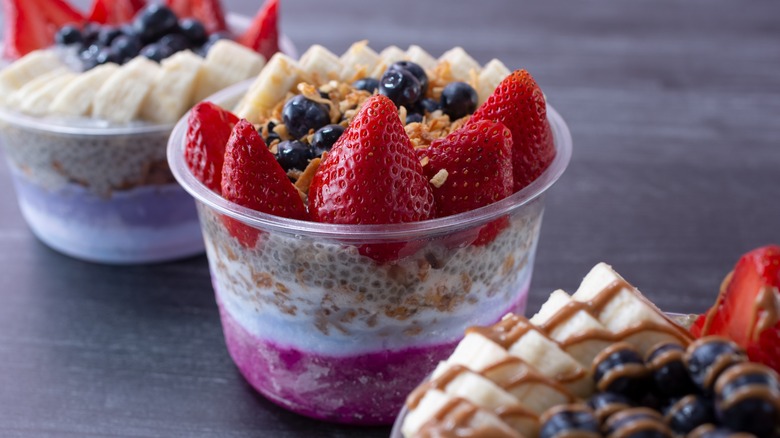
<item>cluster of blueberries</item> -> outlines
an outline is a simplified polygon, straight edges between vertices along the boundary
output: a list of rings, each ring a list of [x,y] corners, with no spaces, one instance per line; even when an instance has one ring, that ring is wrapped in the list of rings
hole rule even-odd
[[[777,437],[780,432],[780,385],[774,372],[764,365],[749,362],[744,352],[734,342],[718,337],[708,337],[692,343],[686,351],[680,344],[666,343],[654,347],[645,360],[630,344],[621,343],[597,356],[593,363],[594,379],[599,392],[585,404],[569,405],[553,408],[543,415],[540,438],[552,438],[567,433],[580,433],[584,436],[618,436],[628,438],[663,438],[688,434],[696,428],[697,436],[705,438],[729,437],[736,432],[748,433],[760,437]]]
[[[423,68],[414,62],[400,61],[390,65],[379,80],[372,78],[364,78],[356,81],[351,85],[356,89],[384,95],[391,99],[397,107],[404,106],[407,110],[406,124],[422,122],[424,114],[440,110],[454,120],[473,113],[477,107],[478,97],[473,87],[463,82],[452,82],[445,86],[439,100],[425,97],[430,82]],[[283,122],[293,140],[280,141],[277,146],[277,160],[285,171],[293,169],[303,170],[311,159],[321,156],[323,152],[329,151],[344,131],[343,126],[336,124],[330,124],[330,110],[327,105],[309,99],[301,95],[297,95],[286,102],[282,110]],[[268,127],[269,136],[265,138],[267,145],[280,137],[273,132],[274,124],[270,121]],[[311,130],[315,131],[310,144],[301,141]]]
[[[132,23],[116,26],[90,22],[82,26],[68,24],[59,29],[55,36],[55,44],[63,46],[75,46],[85,71],[101,64],[110,63],[122,64],[139,55],[158,62],[180,51],[189,49],[204,56],[213,43],[220,39],[230,37],[223,33],[208,34],[204,26],[200,21],[190,18],[179,20],[173,11],[164,5],[154,3],[139,11]]]

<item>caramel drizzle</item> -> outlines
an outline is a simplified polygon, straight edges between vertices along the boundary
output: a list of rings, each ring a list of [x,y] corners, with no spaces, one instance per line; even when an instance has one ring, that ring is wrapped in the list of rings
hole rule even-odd
[[[709,332],[715,316],[717,312],[715,311],[719,308],[723,301],[725,296],[725,293],[733,277],[734,272],[733,270],[729,272],[721,283],[718,295],[714,304],[711,308],[707,311],[704,324],[703,324],[701,336],[706,336]]]
[[[482,373],[472,371],[461,365],[454,365],[445,370],[445,372],[435,379],[418,386],[410,395],[407,400],[407,405],[410,409],[414,409],[418,407],[426,392],[433,389],[442,391],[446,393],[446,387],[453,381],[462,374],[468,372],[472,372],[486,378]],[[522,407],[518,401],[515,405],[503,406],[495,410],[494,413],[501,418],[510,417],[538,419],[536,414]]]
[[[727,399],[720,402],[722,410],[728,410],[734,405],[747,399],[756,398],[762,399],[774,405],[776,410],[780,412],[780,391],[777,387],[756,383],[752,383],[736,389],[732,395]],[[733,380],[746,375],[761,373],[762,374],[767,373],[777,381],[779,376],[772,370],[758,363],[746,362],[731,367],[725,371],[718,378],[715,388],[716,393],[721,393],[726,385]]]
[[[571,394],[565,387],[558,382],[538,372],[530,365],[520,358],[515,356],[509,356],[503,360],[489,366],[482,370],[479,374],[489,379],[502,388],[510,392],[514,389],[522,385],[539,384],[546,386],[565,396],[571,402],[575,401],[576,397]],[[513,367],[517,371],[507,379],[500,382],[490,376],[497,372],[504,367]]]
[[[466,334],[473,333],[478,334],[489,339],[507,350],[515,343],[527,333],[534,328],[528,321],[514,314],[509,314],[503,319],[490,327],[471,327],[466,330]]]
[[[462,398],[453,398],[432,418],[422,425],[417,435],[421,437],[442,437],[442,438],[467,436],[476,438],[481,437],[509,437],[514,438],[520,436],[509,429],[500,425],[474,425],[474,418],[480,409],[475,405]]]

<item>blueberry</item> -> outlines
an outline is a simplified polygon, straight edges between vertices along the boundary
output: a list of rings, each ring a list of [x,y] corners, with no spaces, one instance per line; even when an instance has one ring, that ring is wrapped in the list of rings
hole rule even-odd
[[[308,164],[309,160],[313,157],[312,152],[308,145],[298,140],[294,140],[290,141],[283,141],[277,144],[277,151],[276,158],[278,162],[285,171],[288,171],[292,169],[304,170]]]
[[[117,51],[107,47],[103,47],[99,52],[95,59],[95,60],[98,65],[108,63],[113,63],[120,64],[124,59],[122,55]]]
[[[652,373],[656,392],[666,397],[679,397],[695,392],[696,388],[689,374],[684,361],[685,349],[680,344],[672,343],[663,343],[656,346],[648,353],[646,362],[648,367]]]
[[[55,40],[56,44],[61,45],[81,44],[85,40],[79,28],[73,25],[68,24],[59,29],[55,35]]]
[[[423,98],[419,103],[418,108],[421,112],[432,113],[435,111],[440,109],[439,101],[429,98]]]
[[[158,44],[159,43],[154,43],[146,46],[140,51],[140,55],[154,61],[159,62],[173,54],[171,51],[170,47]]]
[[[102,48],[94,44],[89,46],[83,50],[79,54],[79,58],[83,66],[83,70],[88,70],[98,65],[97,61],[97,57]]]
[[[149,43],[155,41],[167,34],[176,31],[178,27],[178,21],[176,15],[167,7],[158,3],[152,3],[137,14],[133,24],[138,34],[144,43]]]
[[[190,42],[192,46],[200,46],[208,41],[208,34],[204,26],[199,20],[188,18],[180,21],[179,26],[180,31]]]
[[[83,38],[85,46],[91,44],[97,41],[100,32],[103,27],[99,24],[91,22],[87,22],[84,26],[82,30]]]
[[[604,431],[606,436],[618,436],[622,438],[636,437],[651,438],[671,438],[672,434],[659,413],[649,408],[640,407],[626,409],[616,413],[609,418],[604,425]]]
[[[620,342],[603,351],[597,355],[593,362],[594,380],[599,390],[617,393],[632,399],[636,399],[646,394],[649,387],[649,380],[650,376],[642,358],[634,346],[624,342]]]
[[[190,41],[183,35],[179,34],[170,34],[162,37],[157,43],[158,45],[166,46],[170,49],[171,53],[175,53],[180,51],[189,49],[191,45]]]
[[[712,424],[707,424],[698,427],[691,432],[688,436],[690,437],[703,438],[744,438],[747,436],[744,434],[740,434],[738,435],[734,432],[728,429],[724,428],[719,428]]]
[[[316,130],[324,126],[330,122],[329,110],[325,105],[308,99],[301,95],[297,95],[285,103],[282,113],[283,117],[283,121],[286,126],[288,133],[294,138],[298,139],[308,134],[310,130]]]
[[[698,426],[716,421],[715,413],[712,400],[699,395],[689,395],[680,399],[672,405],[665,413],[665,420],[668,426],[676,433],[684,435],[690,432]]]
[[[400,70],[400,69],[408,71],[417,78],[420,84],[421,91],[421,95],[425,95],[427,91],[429,83],[428,77],[423,68],[419,65],[410,61],[399,61],[392,64],[388,67],[388,70]]]
[[[407,124],[414,123],[420,123],[423,121],[423,117],[421,114],[417,113],[411,113],[407,115],[405,123]]]
[[[478,99],[476,91],[469,85],[463,82],[453,82],[446,85],[442,91],[440,101],[443,112],[449,116],[452,121],[473,113],[477,107]]]
[[[358,90],[368,91],[368,92],[373,94],[375,91],[379,89],[379,80],[372,78],[368,77],[366,78],[358,79],[357,81],[353,82],[352,87]]]
[[[700,338],[689,346],[685,356],[686,365],[694,383],[705,393],[711,393],[714,388],[715,381],[722,372],[733,365],[747,360],[745,353],[734,343],[727,339],[714,336]]]
[[[541,420],[542,424],[539,433],[539,438],[553,438],[561,436],[585,436],[600,435],[599,423],[594,414],[586,405],[564,405],[552,408],[543,414]]]
[[[111,43],[111,49],[122,55],[123,59],[127,59],[132,58],[138,55],[142,47],[140,39],[134,35],[120,35]]]
[[[414,107],[414,104],[419,100],[422,95],[420,84],[416,77],[407,70],[387,70],[380,80],[379,93],[386,96],[392,100],[397,107],[404,106],[409,109]]]
[[[314,156],[320,157],[323,152],[330,151],[333,146],[343,133],[345,129],[343,126],[336,124],[329,124],[317,130],[312,137],[311,142],[311,148],[312,146]]]
[[[100,29],[97,39],[98,44],[102,45],[106,47],[110,46],[115,38],[123,34],[119,28],[111,26],[105,26]]]
[[[602,392],[594,395],[588,402],[588,406],[593,409],[598,419],[602,422],[616,412],[633,406],[633,403],[626,397],[619,394],[608,392]]]
[[[745,362],[734,365],[720,375],[715,383],[717,412],[722,424],[731,429],[751,433],[758,436],[780,436],[780,385],[775,374],[768,367],[755,363]]]

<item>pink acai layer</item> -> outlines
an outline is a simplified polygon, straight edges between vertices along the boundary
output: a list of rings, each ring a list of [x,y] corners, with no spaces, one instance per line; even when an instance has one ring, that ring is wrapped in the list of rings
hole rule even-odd
[[[302,350],[265,339],[250,333],[238,323],[218,300],[224,335],[228,351],[242,374],[254,388],[274,403],[299,414],[318,419],[334,422],[363,425],[385,425],[393,422],[409,393],[435,368],[436,364],[450,355],[459,341],[394,350],[388,350],[349,356],[327,356]],[[527,297],[527,290],[518,294],[519,300],[502,313],[515,312],[520,314],[524,311]]]

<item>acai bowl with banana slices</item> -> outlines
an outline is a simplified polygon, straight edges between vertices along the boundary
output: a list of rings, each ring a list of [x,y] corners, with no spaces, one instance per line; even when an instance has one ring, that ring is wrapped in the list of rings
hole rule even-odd
[[[8,1],[13,13],[4,14],[25,19],[5,23],[4,64],[0,74],[0,138],[21,212],[33,233],[52,249],[77,258],[100,263],[123,264],[160,262],[201,254],[204,248],[194,202],[175,181],[166,163],[166,144],[176,120],[194,104],[221,89],[257,75],[270,55],[278,50],[278,1],[268,0],[252,22],[246,17],[220,13],[202,17],[182,9],[187,1],[168,7],[155,3],[139,7],[137,2],[126,1],[108,2],[96,1],[90,13],[82,13],[63,1],[35,0],[36,8],[21,0]],[[293,52],[290,42],[281,40],[287,54]]]

